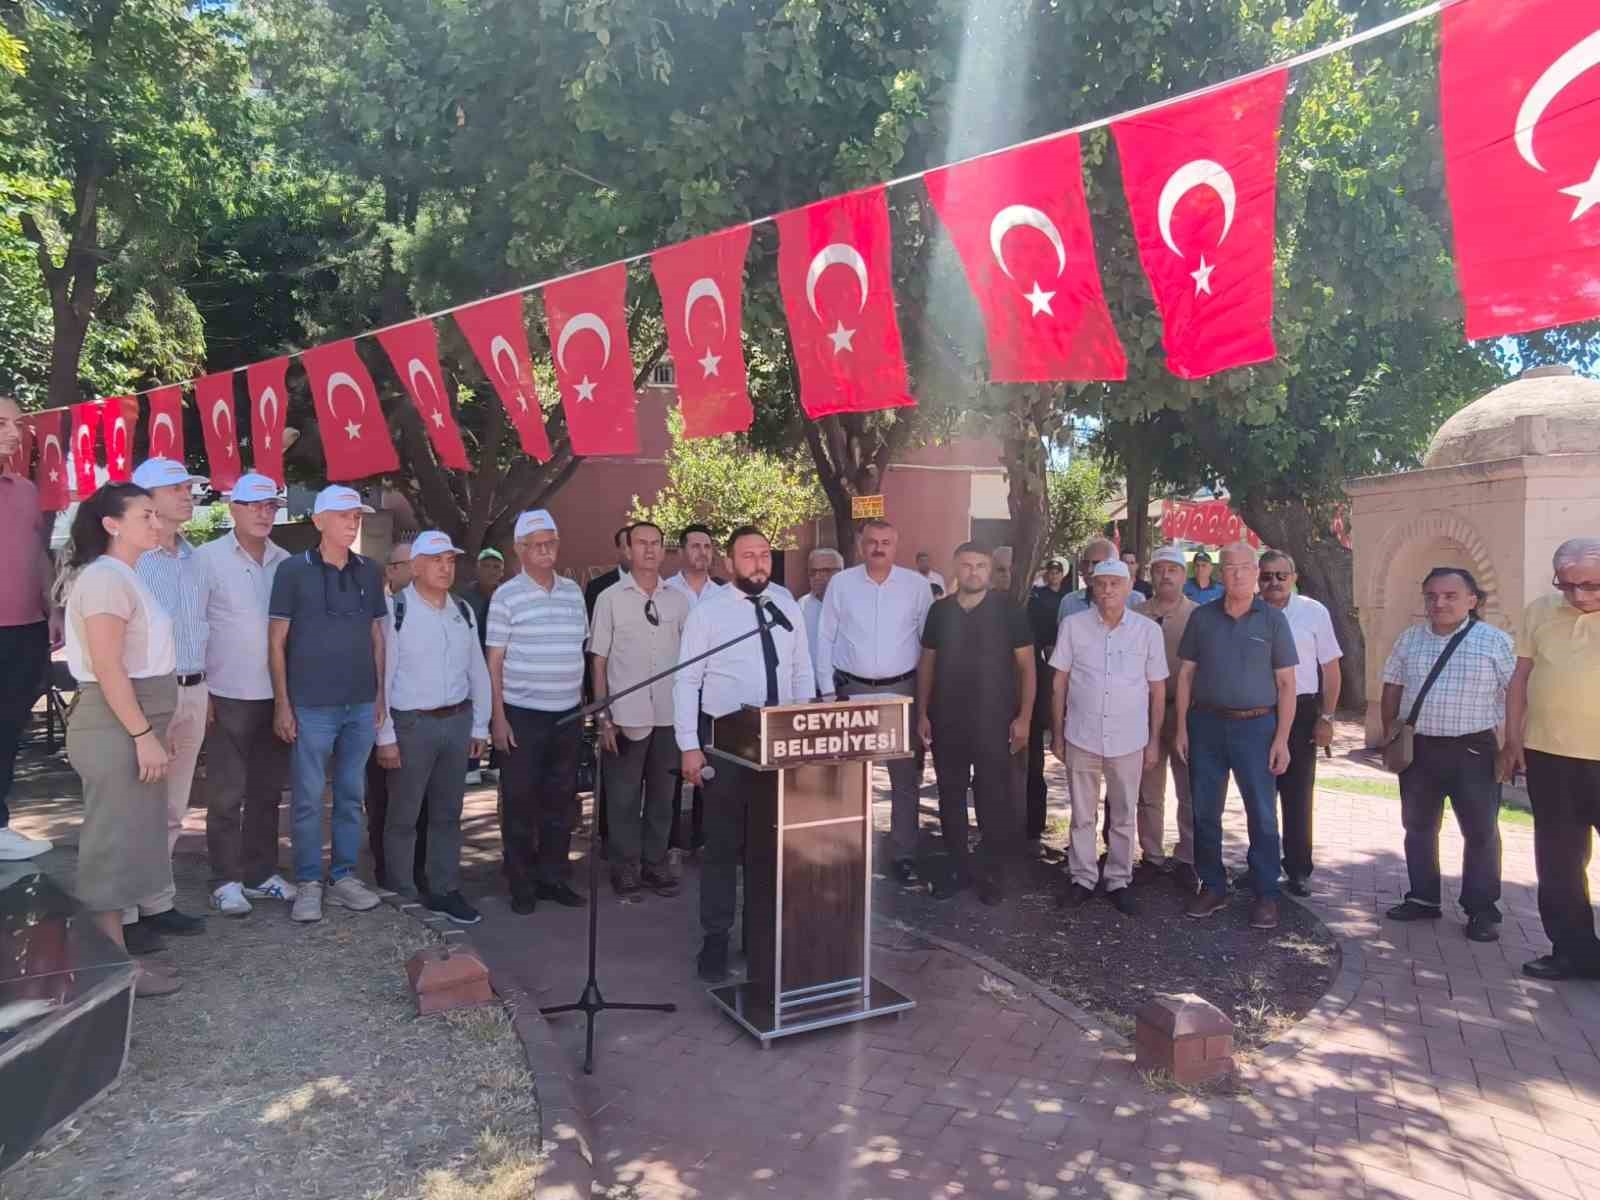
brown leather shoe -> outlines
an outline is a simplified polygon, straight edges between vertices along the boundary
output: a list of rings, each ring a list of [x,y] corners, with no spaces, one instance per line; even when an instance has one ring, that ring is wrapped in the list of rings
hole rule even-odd
[[[1249,918],[1250,928],[1258,930],[1275,930],[1279,924],[1279,900],[1274,897],[1257,897],[1252,904]]]
[[[1227,894],[1203,888],[1187,905],[1185,911],[1188,917],[1202,919],[1210,917],[1227,905]]]

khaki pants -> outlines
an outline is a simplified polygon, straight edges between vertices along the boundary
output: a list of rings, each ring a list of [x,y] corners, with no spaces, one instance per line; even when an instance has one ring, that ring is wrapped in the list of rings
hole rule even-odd
[[[168,728],[169,749],[172,755],[165,781],[167,805],[167,842],[169,859],[181,831],[189,800],[200,751],[206,735],[209,693],[204,682],[191,686],[177,688],[177,704]],[[123,924],[131,924],[141,916],[154,916],[172,909],[175,901],[175,887],[170,885],[161,891],[140,900],[137,907],[124,910]]]
[[[1168,705],[1159,743],[1159,758],[1154,766],[1143,772],[1138,803],[1138,838],[1142,859],[1157,866],[1165,861],[1164,833],[1166,782],[1169,766],[1177,803],[1178,838],[1173,854],[1176,861],[1193,865],[1193,813],[1187,765],[1172,752],[1176,729],[1175,709]]]
[[[1102,784],[1103,780],[1108,816],[1107,856],[1104,868],[1105,888],[1109,893],[1130,885],[1138,803],[1144,748],[1125,755],[1107,758],[1067,742],[1066,755],[1072,818],[1068,865],[1072,882],[1092,890],[1100,878],[1097,866],[1097,828]]]

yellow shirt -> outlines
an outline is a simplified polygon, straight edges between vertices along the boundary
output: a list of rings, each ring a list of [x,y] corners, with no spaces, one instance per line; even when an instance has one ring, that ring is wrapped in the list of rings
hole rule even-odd
[[[1533,601],[1526,608],[1516,642],[1516,656],[1532,660],[1534,665],[1529,681],[1527,722],[1525,744],[1528,748],[1559,756],[1600,761],[1600,613],[1582,614],[1557,593]]]

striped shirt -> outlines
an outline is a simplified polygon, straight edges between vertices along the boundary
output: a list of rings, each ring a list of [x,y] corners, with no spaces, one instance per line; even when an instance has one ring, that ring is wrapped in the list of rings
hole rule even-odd
[[[146,552],[138,559],[137,574],[173,620],[176,645],[176,672],[180,675],[200,674],[205,668],[208,627],[200,596],[202,565],[195,557],[195,550],[180,534],[176,539],[176,554],[158,546]]]
[[[1515,668],[1514,642],[1506,632],[1479,620],[1457,648],[1423,701],[1414,732],[1424,736],[1457,737],[1492,729],[1505,721],[1505,692]],[[1408,627],[1399,636],[1382,672],[1382,683],[1402,686],[1399,719],[1408,719],[1418,691],[1457,629],[1446,635],[1435,634],[1426,622]]]
[[[486,647],[505,649],[502,677],[504,704],[548,712],[563,712],[579,705],[585,667],[584,646],[589,631],[583,593],[572,579],[557,575],[553,590],[547,590],[524,573],[499,586],[490,601],[487,624]]]

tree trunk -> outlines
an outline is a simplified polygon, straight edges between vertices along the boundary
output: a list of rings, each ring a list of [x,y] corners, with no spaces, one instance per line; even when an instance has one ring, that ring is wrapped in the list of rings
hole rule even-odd
[[[1127,536],[1122,543],[1122,552],[1135,554],[1141,564],[1148,561],[1149,512],[1152,475],[1151,464],[1139,455],[1135,461],[1130,461],[1127,466],[1126,485]]]
[[[1007,472],[1010,525],[1009,536],[1012,553],[1012,598],[1019,603],[1026,602],[1042,553],[1049,526],[1048,454],[1041,432],[1052,406],[1049,390],[1035,386],[1020,390],[1017,403],[1009,407],[1001,458]]]

